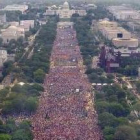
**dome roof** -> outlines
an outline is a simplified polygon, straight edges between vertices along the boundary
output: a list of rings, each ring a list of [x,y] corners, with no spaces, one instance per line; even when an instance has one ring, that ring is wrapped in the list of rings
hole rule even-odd
[[[63,7],[63,9],[69,9],[69,4],[66,0],[66,2],[64,2]]]
[[[69,6],[69,4],[66,0],[63,5],[68,6]]]
[[[9,29],[17,29],[17,27],[15,26],[10,26]]]

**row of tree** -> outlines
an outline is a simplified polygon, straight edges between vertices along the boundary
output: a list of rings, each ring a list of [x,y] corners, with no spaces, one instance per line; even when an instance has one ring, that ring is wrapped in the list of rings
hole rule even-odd
[[[50,64],[50,57],[53,44],[53,43],[55,39],[56,33],[57,21],[57,17],[53,17],[49,19],[46,25],[43,25],[38,36],[36,37],[34,45],[34,50],[32,58],[25,61],[26,62],[21,63],[20,67],[23,68],[20,71],[21,74],[23,71],[22,79],[26,79],[29,82],[33,82],[42,83],[44,79],[45,75],[49,70]]]
[[[94,33],[93,33],[91,29],[92,21],[92,20],[96,18],[93,15],[93,11],[89,11],[87,15],[86,16],[82,18],[75,14],[72,18],[71,20],[75,23],[74,26],[77,33],[77,38],[79,43],[82,56],[83,56],[84,64],[85,65],[87,66],[87,70],[86,73],[88,76],[91,83],[113,83],[113,80],[109,77],[104,75],[104,71],[101,69],[92,69],[92,60],[94,56],[98,56],[100,50],[99,49],[99,43],[96,38]]]
[[[16,122],[12,119],[8,119],[4,124],[1,120],[0,123],[0,140],[32,140],[33,138],[32,131],[31,133],[30,126],[31,128],[30,122],[26,121],[23,121],[19,123],[18,124],[17,126]]]
[[[43,91],[44,90],[42,86],[37,84],[33,84],[33,85],[26,84],[22,86],[18,84],[16,85],[10,89],[11,88],[6,88],[0,91],[0,104],[1,112],[4,117],[8,115],[20,115],[18,114],[22,113],[26,115],[30,115],[30,114],[35,112],[37,108],[38,102],[38,97]]]
[[[96,92],[96,109],[98,113],[99,117],[99,126],[100,124],[102,131],[103,129],[104,136],[106,140],[130,140],[136,140],[140,139],[139,128],[138,130],[139,125],[140,124],[136,123],[137,118],[128,104],[128,100],[132,102],[132,104],[135,104],[136,102],[135,98],[127,89],[123,89],[118,85],[114,85],[112,86],[106,86],[101,89],[101,91]]]
[[[77,37],[79,44],[81,48],[81,52],[83,57],[84,63],[86,65],[89,67],[91,67],[92,59],[92,57],[98,54],[98,50],[95,43],[95,38],[90,29],[90,25],[91,27],[93,17],[91,13],[88,13],[87,16],[86,16],[82,18],[76,15],[73,15],[72,19],[71,20],[75,23],[74,26],[77,33]]]

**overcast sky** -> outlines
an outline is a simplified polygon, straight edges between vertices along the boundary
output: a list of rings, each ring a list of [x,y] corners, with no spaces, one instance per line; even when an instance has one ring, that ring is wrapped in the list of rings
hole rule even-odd
[[[127,2],[136,3],[140,3],[140,0],[67,0],[68,1],[85,1],[93,3],[96,2],[109,2],[111,3],[116,2],[114,3],[119,2],[126,3]],[[63,0],[0,0],[0,3],[9,3],[9,4],[13,3],[17,2],[15,3],[21,2],[28,1],[32,1],[41,2],[39,1],[47,2],[51,2],[49,1],[53,2],[51,1],[58,2],[62,1],[62,2],[66,0]]]

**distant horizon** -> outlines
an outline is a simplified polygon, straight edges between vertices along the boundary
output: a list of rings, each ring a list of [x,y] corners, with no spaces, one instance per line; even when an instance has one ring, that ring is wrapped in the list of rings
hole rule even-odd
[[[85,2],[90,3],[100,4],[100,3],[102,4],[111,5],[115,4],[114,5],[118,4],[116,5],[121,4],[130,4],[134,5],[138,7],[140,6],[140,1],[138,0],[132,0],[134,1],[130,0],[116,0],[118,1],[114,0],[1,0],[0,3],[1,4],[0,7],[3,7],[7,5],[14,4],[18,4],[29,2],[34,4],[35,3],[43,3],[41,4],[45,3],[50,5],[51,4],[56,4],[54,3],[58,4],[62,3],[66,1],[70,2],[71,3]]]

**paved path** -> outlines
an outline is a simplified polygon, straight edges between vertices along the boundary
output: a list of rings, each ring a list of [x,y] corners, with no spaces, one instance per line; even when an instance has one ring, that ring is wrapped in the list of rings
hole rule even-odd
[[[91,84],[90,84],[86,75],[84,74],[85,70],[82,58],[76,37],[76,33],[73,27],[65,27],[67,23],[65,23],[61,28],[57,28],[57,35],[54,44],[51,56],[51,66],[49,74],[46,77],[44,83],[45,92],[42,95],[39,101],[39,106],[35,114],[32,118],[32,129],[34,136],[34,140],[102,140],[102,136],[99,128],[97,125],[97,115],[94,109],[94,97],[93,97]]]

